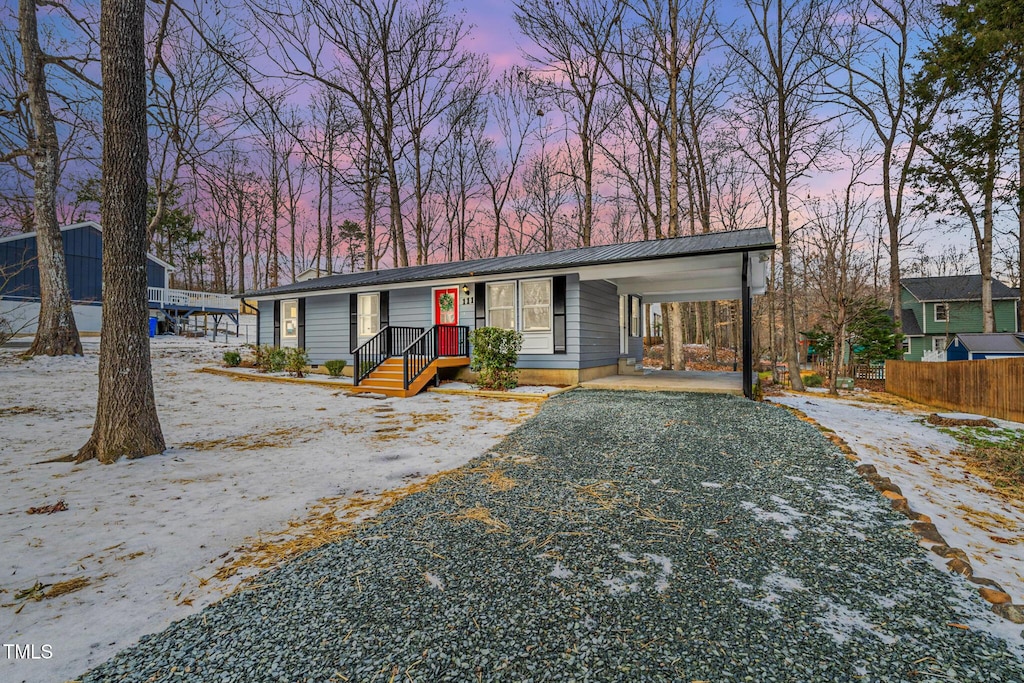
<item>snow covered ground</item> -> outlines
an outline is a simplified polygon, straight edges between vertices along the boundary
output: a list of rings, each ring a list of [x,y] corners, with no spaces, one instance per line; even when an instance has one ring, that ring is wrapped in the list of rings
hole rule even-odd
[[[842,437],[865,463],[874,464],[881,475],[889,477],[902,491],[912,509],[928,515],[949,545],[966,551],[977,576],[996,580],[1018,605],[1024,603],[1024,506],[965,469],[963,461],[953,452],[960,446],[955,439],[924,420],[930,412],[895,406],[790,393],[770,400],[797,408]],[[1024,430],[1024,424],[995,420],[1001,426]],[[930,553],[942,568],[947,560]],[[1017,626],[1010,631],[1019,632],[1021,627]]]
[[[158,336],[153,342],[157,403],[168,449],[165,454],[108,466],[43,462],[73,453],[88,438],[94,416],[99,345],[87,339],[85,357],[21,360],[13,350],[0,350],[0,531],[4,543],[0,571],[0,638],[4,644],[31,645],[38,659],[19,659],[0,652],[0,681],[59,681],[80,673],[146,634],[155,632],[227,594],[256,569],[216,573],[245,553],[232,552],[306,518],[333,514],[352,520],[371,507],[360,502],[462,464],[487,450],[521,421],[534,414],[540,404],[428,393],[409,399],[376,400],[316,386],[241,381],[194,371],[217,360],[231,345]],[[26,514],[29,508],[52,505],[63,500],[68,510],[47,514]],[[355,512],[344,509],[355,500]]]

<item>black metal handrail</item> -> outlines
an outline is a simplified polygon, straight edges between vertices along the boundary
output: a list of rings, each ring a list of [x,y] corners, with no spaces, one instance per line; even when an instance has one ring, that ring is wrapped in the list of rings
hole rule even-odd
[[[438,358],[437,325],[427,329],[403,351],[402,359],[403,369],[403,388],[407,390],[412,383]]]
[[[426,330],[403,350],[403,386],[405,390],[436,360],[442,356],[468,356],[468,338],[469,328],[465,326],[436,325]]]
[[[397,355],[397,350],[404,349],[423,333],[423,328],[396,326],[385,326],[375,335],[353,351],[353,385],[357,386],[386,360],[391,357]]]

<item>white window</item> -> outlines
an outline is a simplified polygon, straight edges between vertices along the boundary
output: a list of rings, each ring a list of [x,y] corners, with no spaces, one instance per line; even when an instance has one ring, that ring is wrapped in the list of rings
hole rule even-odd
[[[522,310],[522,332],[546,332],[552,330],[552,279],[541,279],[539,280],[525,280],[521,282]]]
[[[947,339],[943,336],[938,337],[932,337],[932,347],[933,351],[940,352],[945,351],[947,344]]]
[[[375,293],[370,293],[366,294],[359,294],[357,304],[358,336],[361,338],[367,338],[372,337],[379,332],[379,294]]]
[[[516,329],[516,296],[515,282],[503,282],[499,283],[488,283],[487,288],[487,325],[507,329]]]
[[[909,337],[904,337],[902,341],[902,347],[904,355],[911,353],[911,341]]]
[[[296,344],[298,339],[298,299],[291,299],[289,300],[282,300],[280,306],[281,328],[280,333],[282,345],[289,345],[288,342],[293,342],[292,345]]]
[[[947,322],[949,319],[949,315],[948,304],[944,303],[936,303],[934,311],[934,322]]]

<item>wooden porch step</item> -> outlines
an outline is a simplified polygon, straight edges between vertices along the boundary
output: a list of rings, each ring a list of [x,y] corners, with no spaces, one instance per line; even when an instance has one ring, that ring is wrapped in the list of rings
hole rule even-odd
[[[417,394],[431,382],[435,379],[438,369],[444,367],[457,367],[468,366],[470,361],[469,357],[441,357],[432,362],[410,386],[407,390],[403,388],[404,378],[403,363],[401,357],[394,357],[385,360],[367,377],[361,381],[359,385],[350,389],[355,393],[378,393],[395,397],[409,397]]]

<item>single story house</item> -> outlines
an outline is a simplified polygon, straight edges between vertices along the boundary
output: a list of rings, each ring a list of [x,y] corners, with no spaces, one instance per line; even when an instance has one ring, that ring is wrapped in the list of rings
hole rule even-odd
[[[960,333],[954,336],[946,350],[946,361],[975,360],[1016,357],[1024,357],[1024,333],[1014,333],[994,333],[984,334]]]
[[[901,279],[902,331],[904,335],[904,360],[913,361],[927,360],[941,361],[943,353],[955,335],[961,333],[983,333],[983,323],[981,295],[982,280],[980,275],[960,275],[955,276],[906,278]],[[1017,318],[1017,304],[1020,292],[995,279],[991,282],[996,333],[1020,332],[1020,322]]]
[[[79,332],[87,335],[100,333],[102,317],[102,227],[94,221],[84,221],[61,228],[72,308]],[[0,239],[0,315],[16,334],[34,335],[38,319],[40,296],[36,233],[30,232]],[[201,311],[224,315],[237,322],[238,305],[229,295],[177,290],[168,288],[169,275],[174,269],[170,264],[154,255],[147,254],[148,299],[151,315],[179,326],[189,315]]]
[[[750,296],[765,292],[769,254],[776,247],[768,229],[759,228],[640,242],[333,275],[243,294],[244,298],[258,302],[257,335],[260,344],[306,348],[313,366],[343,358],[355,372],[354,383],[381,391],[399,383],[394,395],[413,394],[446,367],[461,375],[469,362],[468,332],[475,327],[494,326],[519,330],[524,338],[518,365],[523,382],[567,385],[620,372],[620,359],[642,360],[642,303],[741,299],[744,311],[744,385],[748,394],[752,385]]]

